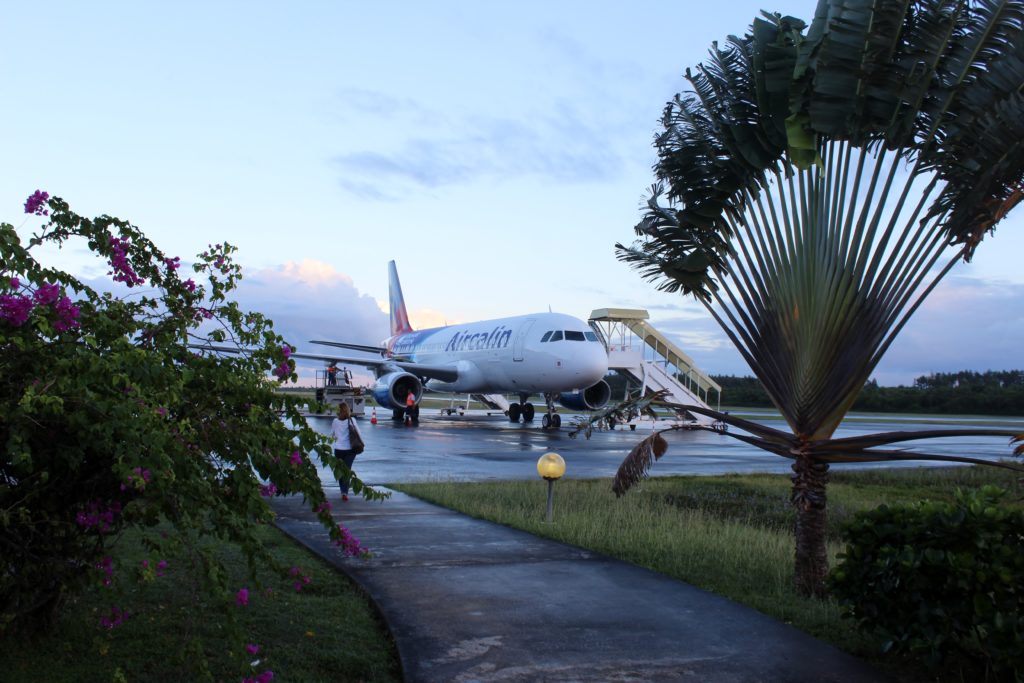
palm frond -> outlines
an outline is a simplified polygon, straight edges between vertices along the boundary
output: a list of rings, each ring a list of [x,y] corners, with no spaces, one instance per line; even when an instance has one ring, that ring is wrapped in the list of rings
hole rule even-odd
[[[646,477],[649,470],[655,460],[659,459],[667,450],[668,444],[658,431],[644,439],[633,448],[621,464],[616,473],[612,488],[617,497],[624,495],[628,489]]]
[[[662,402],[669,390],[660,390],[643,396],[635,396],[590,413],[577,421],[568,433],[569,438],[574,438],[580,433],[588,430],[598,423],[605,421],[612,421],[618,423],[625,423],[642,414],[657,417],[652,408],[653,404]]]

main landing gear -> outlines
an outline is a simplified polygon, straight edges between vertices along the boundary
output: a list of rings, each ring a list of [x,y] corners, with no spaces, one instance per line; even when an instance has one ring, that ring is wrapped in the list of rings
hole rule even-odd
[[[527,401],[528,395],[521,395],[520,399],[521,403],[511,403],[507,412],[510,422],[518,423],[521,417],[524,422],[532,422],[535,416],[535,406]],[[551,394],[545,394],[545,398],[547,407],[547,412],[542,418],[541,425],[543,429],[559,429],[561,424],[561,418],[555,411],[555,407],[554,403],[555,395]]]
[[[527,402],[528,396],[524,394],[521,398],[521,403],[513,403],[509,405],[508,414],[510,422],[519,422],[520,416],[524,422],[530,422],[534,419],[535,413],[535,408],[532,403]]]

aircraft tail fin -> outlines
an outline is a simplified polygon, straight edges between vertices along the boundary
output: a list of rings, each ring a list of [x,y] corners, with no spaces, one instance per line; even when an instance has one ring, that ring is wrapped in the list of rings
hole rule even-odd
[[[391,260],[389,264],[389,295],[391,336],[412,332],[397,272],[395,261]]]

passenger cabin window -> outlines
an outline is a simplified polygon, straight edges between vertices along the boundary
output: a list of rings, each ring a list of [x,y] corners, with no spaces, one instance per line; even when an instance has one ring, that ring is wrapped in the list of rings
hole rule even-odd
[[[587,340],[590,341],[594,342],[598,341],[598,337],[597,336],[594,332],[588,331],[584,333]]]
[[[554,331],[549,341],[553,342],[563,340],[563,335],[562,331]]]
[[[566,331],[565,336],[566,340],[573,341],[581,341],[581,342],[585,340],[584,333],[580,331]]]
[[[549,331],[545,333],[540,341],[543,343],[543,342],[547,342],[552,335],[554,331]]]

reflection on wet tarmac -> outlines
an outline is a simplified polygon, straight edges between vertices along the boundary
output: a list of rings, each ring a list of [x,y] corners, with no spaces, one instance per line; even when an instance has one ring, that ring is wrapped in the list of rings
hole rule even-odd
[[[468,415],[460,418],[423,415],[418,426],[407,426],[384,419],[374,426],[364,419],[360,424],[367,450],[356,459],[355,470],[365,483],[378,484],[436,480],[477,481],[536,478],[536,460],[547,451],[558,452],[567,462],[566,478],[611,478],[630,449],[650,431],[595,431],[588,441],[582,435],[571,439],[565,426],[558,432],[544,432],[538,424],[511,424],[502,416]],[[652,467],[651,476],[761,472],[789,473],[789,461],[726,436],[704,431],[678,431],[665,434],[670,450]],[[909,443],[908,450],[926,450],[933,453],[997,459],[1013,453],[1005,438],[958,437]],[[942,428],[947,418],[934,419],[914,415],[912,424],[896,424],[885,418],[862,417],[847,423],[836,433],[838,437],[886,431]],[[992,426],[1024,432],[1024,418],[996,418]],[[330,432],[330,418],[310,418],[310,424],[324,433]],[[333,485],[335,480],[328,470],[320,471],[324,484]],[[772,427],[786,429],[778,418],[762,420]],[[875,464],[833,466],[839,468],[879,467]],[[971,418],[973,428],[986,426],[976,418]],[[911,461],[904,466],[922,466],[930,463]]]

